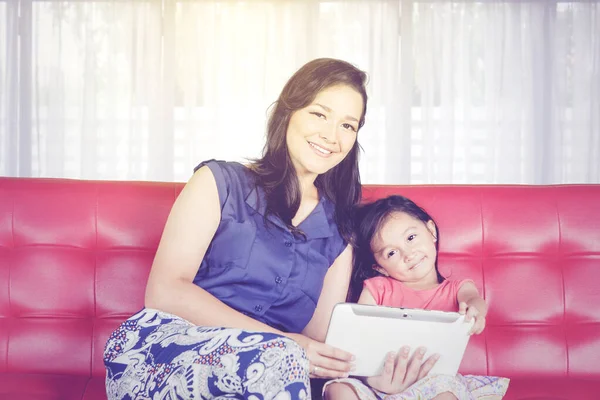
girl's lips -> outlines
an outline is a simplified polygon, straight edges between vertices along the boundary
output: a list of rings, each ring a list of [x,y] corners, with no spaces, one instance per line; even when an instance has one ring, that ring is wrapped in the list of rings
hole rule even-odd
[[[424,259],[423,257],[422,259],[415,264],[411,267],[410,266],[409,271],[412,270],[417,267],[420,266]]]

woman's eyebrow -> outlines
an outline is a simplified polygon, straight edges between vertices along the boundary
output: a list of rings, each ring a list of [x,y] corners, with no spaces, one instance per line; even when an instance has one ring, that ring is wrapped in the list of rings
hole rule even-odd
[[[322,108],[326,111],[331,113],[332,112],[331,108],[328,107],[319,103],[313,103],[316,105]],[[345,119],[353,121],[358,123],[360,121],[354,117],[348,115],[344,117],[346,118]]]

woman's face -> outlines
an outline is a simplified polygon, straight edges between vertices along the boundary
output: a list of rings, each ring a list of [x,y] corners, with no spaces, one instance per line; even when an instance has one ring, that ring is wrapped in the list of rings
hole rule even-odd
[[[333,168],[343,160],[352,148],[356,140],[359,123],[363,109],[363,100],[359,92],[346,85],[337,85],[322,90],[308,106],[292,113],[288,126],[286,137],[287,147],[293,164],[299,177],[322,174]]]

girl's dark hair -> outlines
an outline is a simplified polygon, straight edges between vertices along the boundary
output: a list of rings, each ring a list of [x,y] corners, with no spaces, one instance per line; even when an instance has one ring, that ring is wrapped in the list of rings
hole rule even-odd
[[[427,224],[430,220],[435,222],[429,214],[410,199],[399,195],[394,195],[365,204],[356,208],[354,219],[354,231],[355,235],[353,269],[348,301],[356,302],[361,294],[364,280],[380,275],[373,267],[376,263],[371,247],[371,243],[374,237],[390,216],[395,213],[405,213]],[[445,278],[439,273],[437,258],[435,264],[438,282],[443,282]],[[439,249],[440,236],[437,225],[435,224],[437,241],[435,243],[437,253]]]
[[[287,148],[286,135],[288,126],[292,113],[309,105],[322,90],[338,85],[345,85],[354,89],[362,96],[363,108],[359,123],[359,130],[364,124],[367,104],[366,81],[368,75],[348,62],[327,58],[320,58],[309,62],[299,69],[287,82],[273,108],[268,122],[267,137],[262,158],[253,161],[251,169],[257,173],[257,185],[265,190],[266,204],[265,217],[271,214],[278,216],[294,234],[303,234],[300,230],[292,225],[292,219],[297,212],[300,205],[301,197],[299,182]],[[352,240],[351,210],[361,200],[361,185],[358,165],[359,145],[357,140],[347,156],[335,167],[317,177],[315,184],[321,196],[325,196],[335,204],[335,221],[341,235],[348,243]]]

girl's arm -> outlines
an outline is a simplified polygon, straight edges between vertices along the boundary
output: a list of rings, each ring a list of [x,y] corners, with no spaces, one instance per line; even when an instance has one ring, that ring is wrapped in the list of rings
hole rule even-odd
[[[208,167],[204,166],[195,172],[174,203],[166,223],[149,276],[145,293],[145,306],[177,315],[200,326],[214,326],[231,327],[268,332],[281,333],[267,325],[248,317],[226,305],[206,291],[192,282],[219,224],[221,216],[219,197],[215,178]]]
[[[475,323],[471,329],[470,334],[479,334],[485,329],[485,318],[487,314],[488,307],[484,299],[480,296],[478,291],[473,282],[468,281],[462,284],[459,289],[457,295],[457,299],[459,306],[459,313],[465,314],[465,321],[470,321],[472,317],[475,319]]]
[[[373,305],[377,305],[377,304],[373,296],[369,290],[365,287],[364,287],[359,298],[357,302],[359,304]]]

